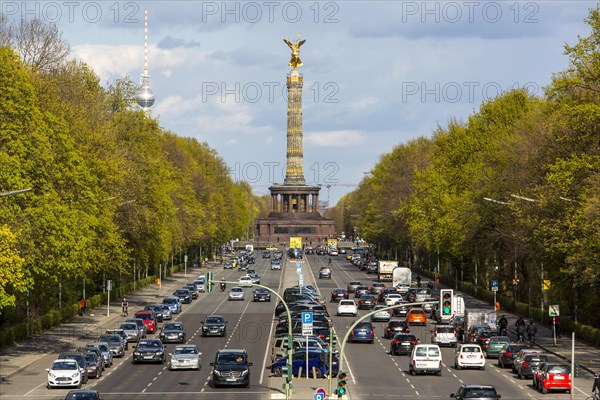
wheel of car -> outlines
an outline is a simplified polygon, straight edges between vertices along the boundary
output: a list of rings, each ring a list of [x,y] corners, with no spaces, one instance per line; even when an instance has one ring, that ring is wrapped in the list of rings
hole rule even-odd
[[[480,368],[482,369],[480,370],[485,371],[485,365]]]
[[[280,377],[282,375],[282,371],[281,367],[275,367],[273,370],[273,376]]]
[[[438,376],[442,376],[442,370],[438,370],[440,371],[437,371],[436,375]]]
[[[461,368],[461,366],[457,364],[455,364],[455,368],[458,370],[462,369]]]
[[[415,376],[416,376],[416,371],[413,369],[411,367],[409,371],[410,375]]]

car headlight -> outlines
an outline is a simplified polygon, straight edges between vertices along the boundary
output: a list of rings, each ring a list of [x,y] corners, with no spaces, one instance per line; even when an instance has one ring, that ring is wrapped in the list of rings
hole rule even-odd
[[[80,374],[78,371],[77,373],[73,373],[71,376],[71,378],[76,378],[80,376]]]
[[[244,370],[243,372],[242,370],[241,376],[244,376],[248,374],[249,370]]]
[[[136,351],[136,352],[133,353],[133,355],[137,356],[141,355],[141,353]]]
[[[161,355],[165,352],[162,351],[160,351],[155,354],[160,355]]]
[[[179,337],[182,337],[183,335],[182,331],[181,333],[180,331],[178,334]]]
[[[51,372],[49,372],[48,375],[50,378],[56,378],[56,375]]]
[[[225,330],[225,328],[226,327],[222,326],[221,325],[220,330],[224,331],[222,330]]]
[[[218,376],[221,376],[221,372],[215,369],[214,371],[213,369],[214,374]]]

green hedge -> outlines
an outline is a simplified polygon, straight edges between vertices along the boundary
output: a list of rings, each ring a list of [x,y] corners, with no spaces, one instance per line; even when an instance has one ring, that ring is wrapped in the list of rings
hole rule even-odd
[[[29,325],[25,322],[0,328],[0,350],[23,341],[30,337],[40,335],[45,331],[53,328],[65,322],[78,315],[79,311],[79,304],[72,304],[62,308],[62,310],[50,310],[45,314],[29,321]],[[106,304],[109,296],[105,293],[101,293],[87,299],[88,309],[95,308]],[[111,293],[111,298],[121,298],[133,292],[134,292],[134,287],[133,283],[128,283],[116,288]],[[155,283],[158,278],[155,276],[150,276],[135,282],[135,291],[139,290]],[[168,277],[181,270],[181,265],[176,265],[166,270],[166,276]]]

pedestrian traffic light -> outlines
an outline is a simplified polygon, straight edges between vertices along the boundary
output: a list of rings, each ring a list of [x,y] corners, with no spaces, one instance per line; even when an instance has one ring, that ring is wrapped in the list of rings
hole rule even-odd
[[[284,343],[284,348],[287,349],[291,349],[293,348],[293,344],[294,340],[293,336],[288,335],[285,340]]]
[[[441,316],[444,317],[444,316],[449,317],[453,315],[453,289],[440,289],[440,303]]]
[[[337,384],[337,388],[335,393],[337,394],[338,398],[341,398],[342,396],[347,394],[347,373],[345,372],[340,371],[337,376],[338,383]]]
[[[287,380],[291,380],[290,369],[291,371],[289,364],[287,364],[281,367],[281,376]]]

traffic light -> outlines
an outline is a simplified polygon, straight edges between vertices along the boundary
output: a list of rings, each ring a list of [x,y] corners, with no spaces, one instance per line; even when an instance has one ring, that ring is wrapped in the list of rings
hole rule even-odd
[[[347,373],[345,372],[340,371],[337,376],[337,390],[336,388],[335,394],[337,394],[338,398],[341,398],[342,396],[347,394]]]
[[[290,366],[286,362],[286,365],[282,366],[281,369],[281,376],[286,379],[286,381],[292,380],[291,379],[290,370],[291,370]]]
[[[331,345],[334,346],[337,344],[337,335],[334,333],[332,333],[331,336]]]
[[[284,347],[286,350],[291,349],[293,348],[293,344],[294,340],[293,336],[288,335],[285,340],[284,343]]]
[[[440,289],[440,308],[442,317],[451,317],[453,314],[453,289]]]
[[[206,273],[206,288],[207,292],[211,293],[214,285],[213,276],[213,272],[210,272],[210,271]]]

